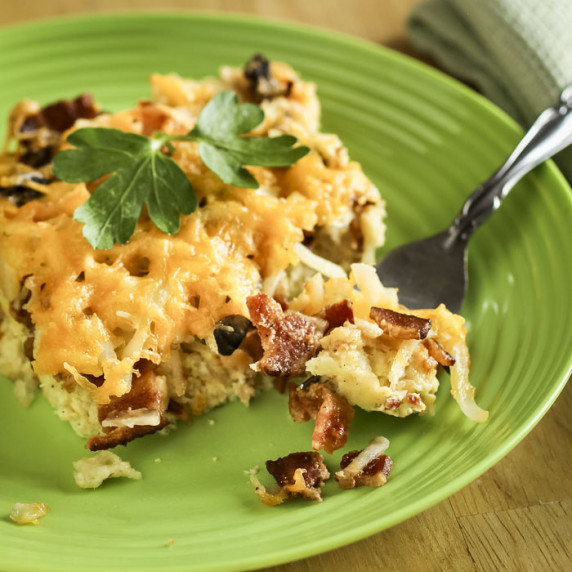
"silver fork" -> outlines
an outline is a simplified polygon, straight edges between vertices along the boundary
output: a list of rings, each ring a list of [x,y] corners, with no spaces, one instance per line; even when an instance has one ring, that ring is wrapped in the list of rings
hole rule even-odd
[[[499,207],[502,201],[517,182],[535,167],[572,143],[572,84],[563,90],[556,104],[542,112],[503,165],[471,194],[450,226],[442,232],[428,238],[401,246],[392,251],[376,264],[377,273],[385,286],[399,288],[399,301],[409,308],[432,308],[443,302],[451,312],[459,313],[468,283],[467,268],[467,244],[474,231]]]

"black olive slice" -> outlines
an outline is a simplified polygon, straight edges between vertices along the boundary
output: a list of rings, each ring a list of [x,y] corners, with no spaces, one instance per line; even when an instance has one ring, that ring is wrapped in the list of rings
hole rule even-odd
[[[214,335],[218,350],[220,355],[227,356],[231,355],[240,345],[248,332],[252,327],[252,322],[244,316],[240,315],[229,315],[219,321],[216,325],[214,331]]]

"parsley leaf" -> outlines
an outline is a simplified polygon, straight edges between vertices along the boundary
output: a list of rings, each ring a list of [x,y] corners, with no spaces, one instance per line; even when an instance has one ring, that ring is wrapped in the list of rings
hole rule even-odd
[[[159,229],[167,233],[177,232],[179,228],[179,214],[189,214],[196,209],[197,200],[190,183],[184,173],[173,160],[161,153],[161,148],[165,141],[113,129],[93,128],[83,128],[72,133],[66,141],[78,148],[60,152],[54,157],[53,172],[58,178],[73,183],[93,181],[109,173],[114,173],[97,187],[87,202],[75,209],[74,218],[85,224],[83,234],[95,249],[109,249],[116,243],[125,244],[133,234],[143,206],[147,205],[150,218]]]
[[[171,234],[177,232],[180,226],[180,214],[189,214],[197,208],[196,196],[188,179],[177,163],[163,153],[163,148],[173,151],[172,141],[193,141],[199,143],[199,153],[205,165],[226,183],[245,188],[258,188],[258,183],[244,165],[273,167],[290,166],[310,151],[306,146],[292,147],[298,140],[289,134],[273,138],[263,137],[243,137],[263,121],[264,113],[260,107],[252,104],[239,104],[235,93],[221,91],[205,106],[194,129],[186,135],[170,135],[160,132],[154,133],[152,138],[108,128],[81,128],[69,135],[67,142],[77,148],[59,152],[53,159],[53,175],[64,181],[75,183],[94,181],[106,175],[111,175],[98,185],[88,201],[75,210],[74,219],[85,224],[83,234],[95,249],[109,249],[116,243],[125,244],[133,234],[142,209],[145,204],[151,220],[163,232]]]
[[[263,121],[264,113],[260,107],[251,103],[238,104],[236,93],[224,91],[212,98],[202,111],[196,126],[187,136],[177,137],[176,140],[199,141],[199,153],[206,166],[220,177],[225,183],[247,188],[259,188],[256,179],[242,166],[246,165],[272,167],[290,166],[309,152],[309,148],[304,146],[292,147],[297,141],[296,137],[285,135],[273,138],[263,137],[239,137],[251,131]]]

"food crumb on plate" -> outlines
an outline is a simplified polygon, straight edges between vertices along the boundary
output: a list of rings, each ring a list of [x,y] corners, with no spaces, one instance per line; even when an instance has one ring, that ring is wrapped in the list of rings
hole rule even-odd
[[[129,462],[123,460],[117,455],[108,451],[103,451],[94,456],[83,458],[73,463],[74,469],[74,478],[77,485],[81,488],[97,488],[108,478],[126,477],[136,480],[142,479],[142,474],[131,466]]]
[[[283,503],[287,498],[299,496],[308,500],[314,500],[322,503],[321,491],[323,483],[331,476],[324,463],[322,455],[314,451],[293,453],[275,460],[266,461],[266,467],[268,471],[274,478],[279,488],[274,487],[274,491],[270,491],[265,488],[254,473],[250,473],[250,480],[260,501],[267,506],[275,506]]]
[[[9,517],[17,524],[31,524],[38,525],[38,520],[50,512],[49,508],[42,502],[37,503],[16,503],[12,509]]]

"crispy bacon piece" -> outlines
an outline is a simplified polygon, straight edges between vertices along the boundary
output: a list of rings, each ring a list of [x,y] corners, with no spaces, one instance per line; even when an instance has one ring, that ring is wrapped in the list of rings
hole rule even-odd
[[[290,384],[289,399],[289,409],[292,419],[296,422],[305,422],[311,419],[315,419],[315,426],[312,436],[312,449],[317,450],[323,449],[330,454],[344,446],[347,440],[350,424],[354,414],[354,410],[345,397],[339,395],[320,383],[314,383],[306,390],[300,388],[294,384]]]
[[[335,304],[326,306],[324,310],[324,318],[328,323],[328,327],[326,331],[326,335],[334,328],[342,326],[347,321],[353,324],[354,322],[354,316],[351,304],[348,300],[345,299]]]
[[[455,364],[455,359],[433,338],[429,338],[424,341],[425,346],[426,346],[430,356],[434,359],[440,364],[444,366],[451,366]]]
[[[361,451],[351,451],[343,456],[340,464],[341,470],[334,475],[341,489],[349,489],[358,486],[365,486],[376,487],[384,485],[393,466],[393,462],[389,456],[382,454],[389,447],[389,441],[383,437],[377,437],[370,442],[366,448]]]
[[[272,376],[280,376],[285,375],[294,376],[302,374],[305,370],[305,363],[315,355],[321,335],[316,329],[313,323],[301,314],[294,312],[285,315],[279,303],[263,293],[247,298],[247,305],[250,312],[251,319],[259,334],[264,353],[262,358],[257,362],[258,368],[265,373]]]
[[[389,410],[398,409],[404,401],[409,404],[413,406],[421,406],[421,400],[419,395],[414,393],[408,393],[403,401],[394,397],[388,398],[384,403],[384,409]]]
[[[273,296],[273,299],[279,303],[281,307],[284,312],[287,311],[289,306],[287,298],[283,295],[277,294]]]
[[[74,125],[75,121],[80,118],[92,119],[98,114],[91,94],[83,94],[72,100],[60,100],[41,109],[39,113],[27,117],[20,128],[20,132],[25,133],[31,133],[38,130],[41,127],[46,127],[54,131],[62,133]]]
[[[354,478],[354,486],[367,486],[376,487],[381,486],[386,483],[387,477],[392,469],[393,463],[390,457],[386,455],[380,455],[368,463]],[[340,465],[341,469],[345,469],[362,451],[356,450],[343,455]]]
[[[273,476],[280,488],[276,493],[268,492],[255,476],[251,473],[251,481],[259,498],[265,505],[272,506],[283,503],[286,498],[297,496],[310,500],[322,502],[321,493],[321,487],[324,481],[331,477],[320,454],[315,452],[297,452],[273,461],[266,461],[266,467],[269,473]]]
[[[411,405],[415,406],[419,406],[421,404],[421,400],[419,395],[414,393],[409,393],[406,398],[408,403]]]
[[[303,469],[304,473],[303,477],[305,482],[308,487],[319,487],[325,480],[329,478],[329,473],[323,462],[323,457],[318,453],[313,451],[311,452],[299,452],[290,454],[274,461],[270,460],[266,462],[266,467],[268,471],[275,479],[279,486],[283,486],[289,484],[294,484],[294,474],[297,469]]]
[[[261,343],[260,337],[258,333],[255,329],[251,329],[246,335],[239,348],[249,354],[253,361],[253,362],[257,362],[263,357],[264,353]]]
[[[98,416],[103,428],[104,434],[92,436],[88,439],[87,448],[94,451],[112,448],[118,445],[124,445],[134,439],[157,431],[166,426],[169,422],[165,416],[166,402],[161,385],[153,370],[147,362],[142,362],[140,378],[134,376],[131,391],[124,396],[111,398],[110,404],[98,406]],[[152,425],[136,424],[129,426],[129,419],[132,412],[134,416],[143,414],[156,416],[159,423]],[[116,425],[107,425],[105,421],[113,423],[122,420]]]
[[[391,397],[387,399],[384,404],[384,408],[390,410],[394,409],[398,409],[401,405],[402,401],[396,398]]]
[[[412,315],[396,312],[392,310],[375,307],[371,307],[370,316],[383,330],[389,336],[400,339],[425,339],[431,327],[431,320]]]

